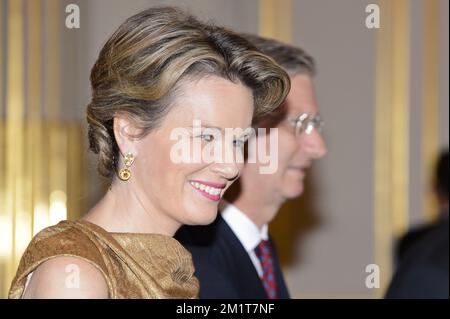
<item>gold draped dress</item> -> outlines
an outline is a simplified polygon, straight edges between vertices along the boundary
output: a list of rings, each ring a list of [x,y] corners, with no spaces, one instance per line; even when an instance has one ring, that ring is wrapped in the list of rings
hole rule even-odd
[[[92,223],[82,220],[77,221],[63,221],[40,232],[32,240],[23,255],[9,292],[9,298],[21,298],[26,286],[28,276],[42,263],[52,258],[60,256],[78,257],[92,264],[102,273],[108,287],[109,298],[198,298],[199,284],[197,279],[194,275],[194,267],[190,253],[172,237],[156,234],[120,233],[111,233]]]

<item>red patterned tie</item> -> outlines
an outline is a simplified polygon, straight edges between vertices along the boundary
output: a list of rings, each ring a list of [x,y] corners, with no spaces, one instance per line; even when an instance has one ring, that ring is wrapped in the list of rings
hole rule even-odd
[[[277,287],[276,283],[274,270],[272,253],[269,241],[265,240],[262,240],[259,245],[255,248],[255,252],[260,261],[263,270],[262,283],[269,299],[277,299]]]

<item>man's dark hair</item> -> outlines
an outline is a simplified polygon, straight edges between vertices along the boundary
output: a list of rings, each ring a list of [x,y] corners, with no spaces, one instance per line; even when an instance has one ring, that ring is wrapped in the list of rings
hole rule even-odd
[[[439,196],[443,199],[446,199],[448,202],[449,194],[449,153],[448,149],[441,153],[438,160],[436,169],[435,182],[435,186]]]
[[[240,34],[242,36],[254,45],[261,51],[272,58],[292,76],[299,74],[307,74],[311,76],[315,76],[316,70],[314,59],[305,51],[301,48],[272,39],[262,37],[250,34]]]

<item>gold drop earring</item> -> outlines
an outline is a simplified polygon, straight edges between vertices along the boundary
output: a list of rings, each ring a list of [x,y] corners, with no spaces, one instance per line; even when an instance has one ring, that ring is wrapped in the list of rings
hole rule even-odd
[[[124,163],[125,167],[121,169],[120,170],[118,174],[119,178],[123,181],[128,181],[131,176],[131,172],[129,168],[130,168],[134,161],[134,155],[130,152],[128,152],[124,157]]]

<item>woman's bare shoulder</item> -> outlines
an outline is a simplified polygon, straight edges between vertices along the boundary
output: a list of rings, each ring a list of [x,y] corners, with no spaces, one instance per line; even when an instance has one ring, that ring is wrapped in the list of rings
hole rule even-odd
[[[77,257],[58,256],[50,259],[44,262],[34,270],[22,298],[35,298],[39,299],[66,298],[82,299],[89,298],[108,298],[108,287],[102,271],[91,262]]]

